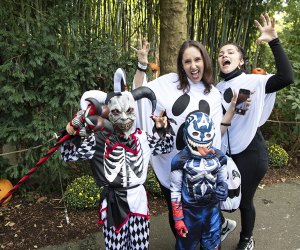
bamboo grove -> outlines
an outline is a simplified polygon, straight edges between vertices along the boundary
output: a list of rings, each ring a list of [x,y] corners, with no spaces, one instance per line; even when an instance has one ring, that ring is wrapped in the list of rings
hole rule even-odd
[[[216,78],[217,74],[216,56],[218,47],[226,41],[233,41],[245,48],[251,58],[265,60],[258,55],[255,43],[258,34],[252,20],[259,18],[260,14],[266,12],[272,15],[281,9],[283,0],[89,0],[0,0],[0,105],[1,109],[0,124],[0,145],[11,144],[17,149],[28,148],[46,142],[54,132],[63,127],[77,109],[80,96],[85,91],[91,89],[111,90],[113,73],[119,67],[124,68],[127,74],[127,80],[130,86],[136,67],[136,56],[131,46],[136,47],[138,37],[145,38],[151,43],[150,60],[160,64],[162,73],[175,69],[175,63],[178,47],[172,40],[196,39],[207,47],[213,62]],[[9,164],[0,157],[0,174],[6,177],[18,178],[31,167],[27,164],[34,161],[42,152],[38,150],[19,156],[17,164]],[[58,178],[57,169],[62,163],[56,160],[49,163],[51,175],[50,183]],[[175,24],[177,11],[183,13],[180,32]],[[24,165],[24,169],[17,168],[20,163]],[[68,175],[67,171],[62,174],[65,179]],[[162,27],[166,22],[170,26],[166,28]],[[170,51],[163,53],[169,45]],[[170,68],[162,68],[169,63]]]

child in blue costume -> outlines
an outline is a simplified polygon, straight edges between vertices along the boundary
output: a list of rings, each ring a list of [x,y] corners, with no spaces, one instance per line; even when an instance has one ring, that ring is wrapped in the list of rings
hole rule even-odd
[[[227,174],[226,168],[227,160],[226,156],[218,149],[211,146],[215,136],[215,129],[211,118],[206,114],[199,111],[194,111],[187,116],[184,128],[184,138],[186,145],[184,149],[174,156],[171,165],[171,197],[173,213],[173,217],[175,222],[175,228],[178,234],[176,241],[176,249],[181,250],[196,249],[197,245],[200,243],[203,250],[220,249],[221,226],[220,205],[220,201],[226,200],[228,193],[228,187],[226,182]]]

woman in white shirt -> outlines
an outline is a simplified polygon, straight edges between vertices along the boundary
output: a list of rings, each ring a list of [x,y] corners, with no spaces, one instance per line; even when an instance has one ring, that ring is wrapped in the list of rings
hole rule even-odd
[[[238,114],[234,115],[226,135],[223,136],[222,145],[223,149],[227,147],[227,153],[230,153],[241,174],[241,187],[242,197],[240,205],[241,223],[241,227],[240,240],[237,247],[238,250],[246,249],[250,250],[254,248],[253,232],[255,221],[255,210],[253,200],[257,187],[267,171],[268,163],[268,153],[265,141],[261,133],[260,128],[268,118],[273,108],[275,100],[275,92],[285,87],[293,82],[293,74],[291,65],[279,41],[275,28],[275,19],[271,21],[268,15],[261,15],[262,25],[255,19],[255,23],[261,33],[257,41],[259,43],[263,41],[268,42],[274,56],[277,71],[275,75],[270,75],[247,74],[243,71],[247,58],[242,48],[233,43],[228,43],[220,48],[218,56],[218,62],[220,69],[220,75],[223,79],[217,86],[222,95],[222,105],[227,111],[232,95],[233,91],[239,91],[239,89],[245,89],[250,90],[251,96],[251,107],[244,115]]]

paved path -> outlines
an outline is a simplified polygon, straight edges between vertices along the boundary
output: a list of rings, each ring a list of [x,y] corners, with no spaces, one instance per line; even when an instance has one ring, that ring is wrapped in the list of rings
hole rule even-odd
[[[255,250],[300,250],[300,179],[273,185],[257,191],[255,199],[256,211],[257,215],[256,220],[256,225],[254,233],[254,238],[256,243]],[[175,240],[169,228],[166,213],[159,216],[151,218],[150,248],[156,250],[174,250]],[[58,246],[52,246],[41,248],[39,250],[65,250],[69,249],[76,250],[94,250],[104,249],[102,233],[97,233],[84,240],[71,242]],[[234,250],[238,241],[240,229],[239,211],[229,214],[225,214],[226,217],[236,220],[238,225],[236,229],[222,244],[222,250]]]

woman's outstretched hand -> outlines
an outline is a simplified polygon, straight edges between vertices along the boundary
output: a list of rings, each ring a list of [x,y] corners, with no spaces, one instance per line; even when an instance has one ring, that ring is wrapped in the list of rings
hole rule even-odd
[[[135,51],[136,51],[138,59],[138,62],[143,65],[147,65],[148,63],[148,55],[150,48],[150,43],[145,39],[139,39],[138,42],[138,47],[137,49],[131,46],[131,48]]]
[[[256,20],[255,21],[254,20],[255,24],[261,33],[260,37],[256,40],[257,44],[259,44],[264,41],[267,42],[269,42],[277,38],[278,38],[278,36],[275,28],[275,24],[276,22],[274,17],[271,22],[269,15],[267,14],[260,16],[262,24],[260,24],[260,22]]]

